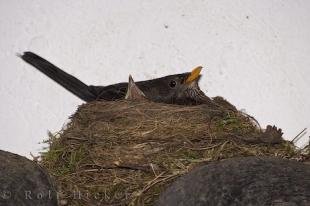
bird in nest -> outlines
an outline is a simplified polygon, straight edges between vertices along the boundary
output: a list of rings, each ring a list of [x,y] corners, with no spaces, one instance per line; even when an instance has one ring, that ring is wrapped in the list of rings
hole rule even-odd
[[[189,72],[171,75],[149,80],[136,82],[135,84],[143,94],[149,101],[171,104],[194,105],[213,102],[212,100],[203,93],[198,85],[201,75],[202,66],[198,66]],[[72,93],[81,99],[87,102],[99,100],[114,101],[112,100],[124,99],[130,85],[126,82],[114,84],[106,86],[99,86],[87,85],[75,77],[67,73],[45,59],[34,53],[29,51],[19,55],[24,61],[25,61],[46,75]]]

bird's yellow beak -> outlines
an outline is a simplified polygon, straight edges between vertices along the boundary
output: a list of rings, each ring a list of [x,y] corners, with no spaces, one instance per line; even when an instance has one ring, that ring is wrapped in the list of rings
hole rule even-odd
[[[197,66],[199,67],[194,68],[191,72],[189,76],[186,78],[185,83],[190,83],[197,79],[198,78],[203,67],[201,66]]]

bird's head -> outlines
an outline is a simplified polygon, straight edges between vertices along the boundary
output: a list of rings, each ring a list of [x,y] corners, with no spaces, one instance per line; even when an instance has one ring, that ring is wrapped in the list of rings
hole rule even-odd
[[[200,66],[195,68],[190,72],[179,74],[171,75],[147,81],[147,85],[145,82],[139,82],[138,87],[143,91],[147,98],[151,100],[156,102],[160,102],[176,104],[185,104],[189,105],[196,104],[200,104],[206,96],[200,89],[198,83],[200,79],[202,67]]]

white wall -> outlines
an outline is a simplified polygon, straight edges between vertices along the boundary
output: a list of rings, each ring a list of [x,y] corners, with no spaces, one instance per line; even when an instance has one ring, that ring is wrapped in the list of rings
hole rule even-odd
[[[95,1],[73,0],[52,0],[48,1],[34,0],[0,0],[0,92],[1,96],[0,111],[0,149],[7,150],[29,156],[29,152],[36,153],[44,146],[38,143],[46,138],[47,129],[54,132],[60,129],[82,101],[78,99],[30,66],[21,61],[15,54],[27,50],[36,52],[87,83],[105,85],[127,80],[129,72],[136,81],[189,71],[197,65],[202,65],[206,68],[203,72],[204,76],[200,86],[211,96],[222,95],[240,109],[244,109],[250,114],[255,116],[262,125],[275,124],[284,129],[286,139],[291,139],[304,128],[310,126],[310,91],[309,87],[310,77],[310,1],[288,0],[243,0],[233,1],[215,0],[211,1],[169,0],[144,1],[140,0],[99,0]]]

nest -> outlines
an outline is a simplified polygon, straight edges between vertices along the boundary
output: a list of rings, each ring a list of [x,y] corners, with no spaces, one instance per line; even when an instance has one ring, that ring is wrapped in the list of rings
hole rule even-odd
[[[60,193],[61,204],[78,205],[153,205],[160,193],[176,178],[188,172],[196,166],[210,162],[232,157],[253,156],[276,156],[290,159],[299,157],[300,153],[292,143],[282,140],[277,142],[259,141],[262,131],[252,118],[234,109],[234,107],[221,99],[217,99],[223,105],[222,109],[215,109],[205,105],[192,106],[170,105],[150,102],[128,101],[124,100],[112,102],[94,102],[81,105],[66,127],[56,135],[50,135],[49,141],[49,150],[43,153],[41,163],[55,179]]]

